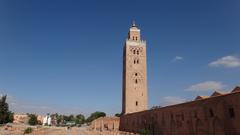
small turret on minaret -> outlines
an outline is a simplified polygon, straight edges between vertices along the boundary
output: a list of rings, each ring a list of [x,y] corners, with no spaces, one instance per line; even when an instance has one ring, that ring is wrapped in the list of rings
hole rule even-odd
[[[135,23],[134,20],[132,24],[132,25],[129,30],[128,36],[128,40],[139,41],[141,40],[140,32],[140,28],[139,30]]]

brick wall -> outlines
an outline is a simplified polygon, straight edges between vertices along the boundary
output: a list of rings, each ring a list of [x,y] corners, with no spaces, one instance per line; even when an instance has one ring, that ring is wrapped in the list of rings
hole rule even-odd
[[[141,130],[146,130],[150,131],[154,135],[240,135],[240,92],[235,90],[232,91],[234,92],[222,95],[214,96],[207,98],[180,104],[150,110],[134,113],[123,115],[120,119],[120,130],[122,131],[138,133]]]

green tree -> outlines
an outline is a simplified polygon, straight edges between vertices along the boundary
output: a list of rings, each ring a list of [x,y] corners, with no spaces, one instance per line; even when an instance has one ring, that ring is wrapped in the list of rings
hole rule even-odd
[[[122,115],[118,113],[115,114],[116,117],[120,117]]]
[[[6,101],[7,97],[6,95],[4,96],[2,96],[0,100],[0,124],[3,124],[8,122],[8,118],[9,114],[8,105]]]
[[[63,119],[65,122],[70,121],[69,116],[63,115],[63,117],[62,115]]]
[[[52,120],[56,121],[57,126],[61,125],[60,124],[63,120],[62,115],[57,114],[59,113],[53,113],[55,114],[51,114],[50,116]]]
[[[28,114],[29,119],[28,122],[29,125],[37,125],[38,123],[37,116],[34,114]]]
[[[85,122],[85,118],[84,115],[80,114],[76,115],[76,118],[75,123],[78,124],[83,124]]]
[[[11,123],[13,122],[14,118],[14,113],[10,111],[8,113],[7,121]]]
[[[74,120],[74,115],[70,115],[69,117],[68,115],[68,121],[74,121],[75,119]]]
[[[64,120],[62,115],[58,115],[57,119],[57,123],[58,125],[63,124]]]
[[[106,115],[106,113],[102,112],[97,112],[99,111],[93,113],[87,118],[87,122],[91,122],[96,119],[100,117],[105,117]]]

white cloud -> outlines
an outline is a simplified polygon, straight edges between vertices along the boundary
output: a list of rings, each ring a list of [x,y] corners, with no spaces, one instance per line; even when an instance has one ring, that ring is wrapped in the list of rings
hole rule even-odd
[[[205,81],[207,82],[203,82],[196,84],[192,85],[188,88],[185,90],[190,91],[206,91],[219,90],[225,87],[226,86],[221,83],[222,82],[211,81]]]
[[[164,106],[172,105],[181,103],[186,102],[186,99],[180,97],[172,96],[166,96],[167,97],[163,97],[161,100],[161,104]]]
[[[217,60],[210,63],[209,62],[209,66],[214,67],[219,67],[223,66],[221,67],[231,68],[235,68],[240,67],[240,58],[239,58],[235,56],[227,56],[223,57]]]
[[[172,62],[180,61],[184,59],[182,56],[175,56],[172,60]]]

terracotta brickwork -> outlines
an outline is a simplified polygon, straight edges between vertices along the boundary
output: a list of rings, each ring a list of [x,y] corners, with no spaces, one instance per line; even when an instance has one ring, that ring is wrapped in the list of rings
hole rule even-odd
[[[188,102],[180,104],[164,107],[146,111],[138,112],[130,114],[124,115],[120,118],[120,130],[124,131],[137,133],[141,130],[146,130],[150,131],[152,135],[240,135],[240,90],[237,86],[231,93],[223,94],[218,92],[214,92],[211,97],[203,97],[199,96],[195,101]]]
[[[123,61],[123,98],[122,113],[125,114],[136,112],[140,111],[147,110],[148,106],[147,91],[147,77],[146,50],[146,42],[142,40],[141,39],[140,31],[135,24],[133,24],[129,31],[127,40],[126,40],[124,48]]]

